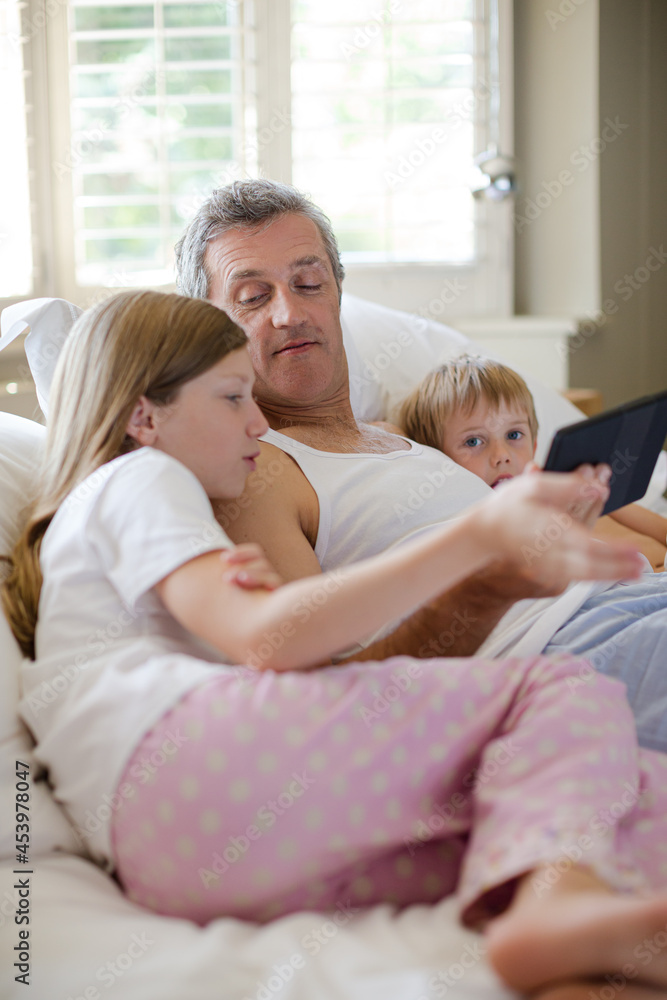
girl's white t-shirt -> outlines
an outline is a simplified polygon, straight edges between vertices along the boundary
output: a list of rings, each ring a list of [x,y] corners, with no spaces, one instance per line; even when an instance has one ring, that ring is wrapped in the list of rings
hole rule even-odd
[[[202,485],[182,463],[156,449],[143,448],[120,457],[97,470],[66,498],[45,533],[40,555],[43,578],[36,635],[36,661],[24,660],[20,714],[37,741],[36,756],[48,769],[56,797],[67,810],[82,844],[100,862],[111,868],[110,823],[114,810],[123,806],[116,787],[131,756],[144,735],[188,691],[221,670],[230,669],[219,652],[184,629],[166,609],[154,588],[156,583],[199,554],[232,547],[232,543],[217,523]],[[185,734],[173,733],[172,740],[176,747],[186,740]]]

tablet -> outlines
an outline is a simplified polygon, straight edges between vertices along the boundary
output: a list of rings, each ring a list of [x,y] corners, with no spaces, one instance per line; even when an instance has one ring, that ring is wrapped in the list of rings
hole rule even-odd
[[[667,390],[659,393],[634,400],[585,420],[565,427],[556,432],[544,466],[544,470],[569,472],[584,463],[596,464],[605,463],[611,467],[610,493],[602,513],[607,514],[644,496],[667,433]]]

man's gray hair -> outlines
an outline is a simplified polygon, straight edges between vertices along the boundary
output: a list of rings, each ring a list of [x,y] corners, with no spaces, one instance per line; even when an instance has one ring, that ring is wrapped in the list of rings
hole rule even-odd
[[[216,189],[202,205],[175,247],[177,271],[177,289],[181,294],[195,298],[208,299],[211,275],[206,267],[206,253],[210,242],[231,229],[243,229],[268,224],[276,218],[289,214],[299,214],[311,220],[319,230],[337,285],[340,299],[344,269],[341,263],[338,245],[329,219],[318,207],[291,185],[263,179],[252,179],[233,182],[224,187]]]

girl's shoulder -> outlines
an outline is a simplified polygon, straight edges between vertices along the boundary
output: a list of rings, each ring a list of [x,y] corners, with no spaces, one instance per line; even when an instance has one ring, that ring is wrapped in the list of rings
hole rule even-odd
[[[162,451],[149,447],[143,447],[122,455],[99,467],[73,489],[62,504],[63,512],[77,512],[81,514],[86,507],[89,511],[99,503],[117,497],[123,502],[157,490],[164,492],[169,490],[171,486],[180,490],[187,484],[199,492],[202,488],[195,476],[181,462]]]
[[[192,538],[216,525],[211,504],[200,482],[189,469],[176,459],[156,449],[146,447],[123,455],[101,466],[72,490],[59,507],[44,536],[41,555],[58,554],[68,547],[80,552],[111,550],[121,541],[143,552],[145,540],[157,536],[171,536],[186,525]]]

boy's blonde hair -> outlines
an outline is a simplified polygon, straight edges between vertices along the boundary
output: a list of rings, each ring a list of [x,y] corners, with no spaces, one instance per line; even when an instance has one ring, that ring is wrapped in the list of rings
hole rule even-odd
[[[163,407],[175,401],[181,387],[208,370],[229,353],[247,344],[246,334],[222,311],[205,301],[155,291],[131,291],[115,295],[82,314],[72,328],[59,357],[50,392],[46,445],[36,497],[27,514],[27,523],[8,562],[9,571],[1,587],[2,605],[15,636],[25,656],[34,657],[34,636],[42,579],[39,558],[42,539],[59,506],[76,486],[100,466],[139,446],[126,433],[126,426],[141,395]]]
[[[532,395],[524,380],[512,369],[491,359],[465,354],[451,360],[427,375],[402,404],[398,421],[410,438],[424,445],[440,449],[446,422],[455,413],[471,413],[481,400],[487,401],[490,407],[496,411],[502,404],[515,404],[526,412],[533,443],[537,438],[538,424]]]

